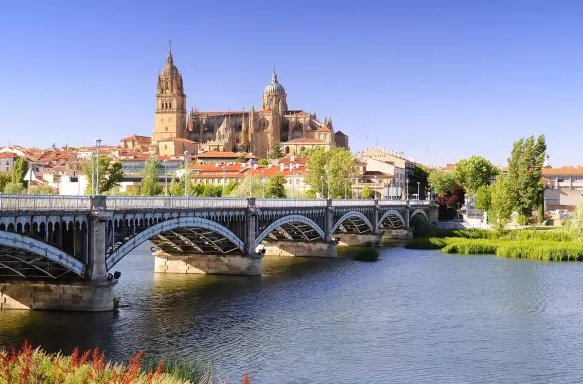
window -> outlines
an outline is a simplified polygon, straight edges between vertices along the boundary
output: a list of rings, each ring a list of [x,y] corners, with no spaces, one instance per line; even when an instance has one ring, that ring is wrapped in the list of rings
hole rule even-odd
[[[164,118],[161,118],[161,122],[163,123],[164,122]]]
[[[172,122],[172,120],[173,119],[169,118],[169,122]]]
[[[168,127],[165,127],[165,131],[168,131]]]

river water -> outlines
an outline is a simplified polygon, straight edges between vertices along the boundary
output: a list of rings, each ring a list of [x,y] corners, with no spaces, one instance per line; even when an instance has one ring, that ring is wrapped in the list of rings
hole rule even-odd
[[[265,258],[263,277],[248,277],[154,274],[149,245],[143,245],[114,268],[122,272],[117,290],[125,307],[118,313],[76,313],[9,311],[0,312],[0,346],[19,346],[25,339],[50,351],[71,352],[75,345],[85,350],[97,346],[111,359],[122,360],[144,348],[149,359],[179,359],[212,362],[216,372],[233,383],[239,382],[244,372],[250,372],[253,383],[569,383],[583,381],[583,263],[549,263],[482,256],[445,255],[438,251],[415,251],[398,248],[384,249],[379,263],[362,263],[347,259]]]

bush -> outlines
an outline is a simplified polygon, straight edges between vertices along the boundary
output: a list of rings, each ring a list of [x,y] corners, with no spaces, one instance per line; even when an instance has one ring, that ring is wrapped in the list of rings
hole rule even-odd
[[[380,253],[378,249],[370,247],[365,247],[361,249],[353,256],[353,260],[370,262],[377,261],[379,257]]]

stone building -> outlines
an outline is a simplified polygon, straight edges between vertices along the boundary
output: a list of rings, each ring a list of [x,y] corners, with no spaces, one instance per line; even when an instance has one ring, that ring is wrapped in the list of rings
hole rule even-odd
[[[191,141],[190,146],[200,151],[245,151],[264,158],[276,142],[281,143],[282,152],[291,154],[300,152],[302,148],[321,146],[328,150],[340,146],[348,147],[348,135],[335,135],[331,117],[320,122],[315,114],[301,110],[289,110],[286,91],[280,83],[274,70],[271,82],[264,88],[260,111],[251,106],[248,111],[206,112],[192,108],[187,114],[186,107],[186,95],[184,91],[182,76],[174,64],[171,48],[169,48],[166,64],[158,76],[156,99],[155,121],[150,151],[158,154],[173,155],[168,148],[168,142],[176,138]],[[310,139],[303,143],[293,141],[298,139]]]

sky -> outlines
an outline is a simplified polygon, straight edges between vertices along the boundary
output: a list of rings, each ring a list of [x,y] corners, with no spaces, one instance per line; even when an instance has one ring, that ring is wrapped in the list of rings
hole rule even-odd
[[[120,138],[136,134],[150,136],[153,129],[157,73],[164,66],[170,38],[175,63],[182,74],[188,105],[203,111],[222,111],[260,108],[263,89],[271,80],[271,72],[275,66],[279,81],[286,89],[289,108],[314,112],[322,121],[325,116],[332,117],[335,129],[350,135],[350,150],[359,151],[370,145],[391,149],[429,165],[444,165],[472,155],[484,156],[496,164],[505,163],[514,141],[522,137],[545,134],[552,166],[583,164],[580,147],[583,142],[583,1],[494,0],[362,1],[172,1],[90,1],[37,1],[19,0],[0,3],[0,145],[14,144],[41,147],[90,144],[97,136],[108,144],[118,145]]]

